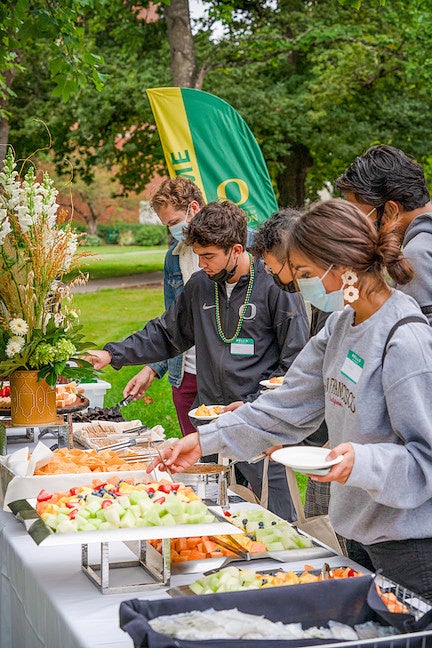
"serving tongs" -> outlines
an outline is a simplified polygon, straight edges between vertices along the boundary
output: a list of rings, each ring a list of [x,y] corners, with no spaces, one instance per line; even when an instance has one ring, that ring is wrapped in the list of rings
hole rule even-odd
[[[126,440],[100,447],[96,448],[96,452],[99,452],[107,450],[111,450],[115,451],[119,450],[136,445],[136,440],[134,439],[129,439],[127,440]]]
[[[149,432],[149,428],[145,425],[141,425],[134,428],[128,429],[123,431],[122,434],[136,434],[140,435],[145,432]]]
[[[250,552],[246,551],[244,547],[233,537],[228,540],[225,540],[219,536],[209,536],[209,539],[224,548],[234,553],[243,560],[247,561],[251,560],[251,556]]]

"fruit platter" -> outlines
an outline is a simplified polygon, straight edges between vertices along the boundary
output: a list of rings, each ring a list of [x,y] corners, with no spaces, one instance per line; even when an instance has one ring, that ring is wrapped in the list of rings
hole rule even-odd
[[[29,534],[38,545],[80,544],[90,542],[105,542],[121,540],[141,540],[182,537],[193,535],[242,534],[241,530],[230,524],[216,507],[210,508],[200,500],[191,487],[162,480],[158,482],[138,482],[134,479],[110,477],[103,481],[99,479],[53,493],[42,489],[35,500],[20,499],[9,503],[9,508],[24,524]]]
[[[325,562],[320,570],[306,564],[303,571],[299,572],[272,569],[258,572],[250,569],[240,569],[231,565],[203,576],[189,585],[174,587],[167,591],[173,597],[188,595],[204,595],[229,592],[262,589],[273,587],[287,586],[318,582],[332,579],[351,578],[359,577],[365,575],[361,572],[348,567],[337,567],[330,569]]]

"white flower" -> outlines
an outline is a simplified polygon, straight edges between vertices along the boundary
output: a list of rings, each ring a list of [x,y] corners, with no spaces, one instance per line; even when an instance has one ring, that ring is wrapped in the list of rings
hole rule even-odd
[[[6,355],[11,358],[12,357],[21,351],[24,346],[25,342],[25,338],[18,336],[11,337],[6,346]]]
[[[355,271],[352,270],[344,272],[341,277],[344,284],[345,285],[351,286],[355,284],[358,280],[358,277]]]
[[[60,313],[55,313],[54,316],[54,322],[57,327],[61,327],[64,322],[64,316]]]
[[[9,220],[5,219],[2,223],[0,229],[0,245],[3,245],[7,235],[12,231],[12,229]]]
[[[356,288],[352,286],[349,287],[344,289],[343,294],[344,292],[344,298],[348,303],[352,303],[357,300],[358,300],[359,296],[359,290]]]
[[[26,321],[20,318],[15,318],[10,321],[9,326],[10,329],[13,334],[17,336],[22,336],[27,334],[28,330],[28,325]]]

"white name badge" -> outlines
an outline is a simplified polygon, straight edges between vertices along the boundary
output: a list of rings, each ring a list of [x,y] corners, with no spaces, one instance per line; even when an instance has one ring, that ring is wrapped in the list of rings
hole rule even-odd
[[[231,355],[240,356],[254,356],[254,340],[251,338],[238,338],[230,344],[230,351]]]
[[[357,384],[361,376],[364,365],[364,359],[357,354],[351,350],[349,350],[342,367],[340,371],[345,376],[352,382],[355,384]]]

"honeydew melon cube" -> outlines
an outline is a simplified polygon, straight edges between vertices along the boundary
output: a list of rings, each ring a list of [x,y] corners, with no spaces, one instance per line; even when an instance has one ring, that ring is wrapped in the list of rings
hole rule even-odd
[[[297,549],[300,546],[292,537],[284,535],[281,539],[281,542],[285,550]]]
[[[90,523],[98,530],[103,522],[102,519],[94,517],[96,518],[90,518]]]
[[[178,500],[175,496],[169,496],[165,503],[165,507],[168,512],[169,513],[174,516],[181,515],[184,513],[185,509],[184,504]]]
[[[146,526],[159,526],[161,523],[161,519],[159,516],[158,512],[154,510],[152,507],[145,515],[142,519],[146,521]]]
[[[135,527],[136,523],[136,518],[132,511],[131,510],[127,510],[120,520],[120,528],[131,528]]]
[[[270,541],[274,538],[274,534],[273,530],[267,529],[257,529],[255,533],[256,533],[256,537],[257,541],[264,542],[262,543],[266,544],[266,541]]]
[[[99,509],[96,514],[95,518],[93,519],[99,519],[102,521],[106,521],[105,510],[106,509]]]
[[[97,527],[90,522],[87,521],[83,524],[79,525],[78,530],[81,531],[95,531]]]
[[[282,543],[277,541],[270,543],[267,546],[267,550],[270,551],[283,551],[284,549],[284,547]]]
[[[89,513],[94,514],[99,510],[101,509],[102,503],[102,499],[98,497],[95,498],[95,499],[85,505],[85,507],[80,507],[83,509],[87,510]]]
[[[138,504],[142,501],[149,501],[150,503],[150,499],[145,491],[136,490],[131,493],[130,492],[129,499],[131,504]]]
[[[53,514],[48,514],[45,518],[44,520],[45,524],[51,528],[55,529],[57,527],[58,521],[57,515]]]
[[[57,532],[62,533],[76,532],[77,530],[77,525],[75,521],[76,520],[72,520],[68,519],[66,520],[62,520],[57,526]]]
[[[142,513],[139,514],[144,515],[151,509],[153,505],[150,499],[151,498],[144,499],[144,498],[140,500],[139,499],[138,505],[141,512]]]
[[[105,518],[107,522],[108,522],[113,526],[109,528],[118,528],[120,524],[120,515],[118,509],[113,505],[109,507],[108,507],[104,510],[105,514]]]
[[[206,516],[201,513],[197,513],[199,514],[189,515],[186,520],[186,524],[200,524],[204,523],[204,519],[205,517]]]
[[[128,510],[131,505],[131,503],[128,495],[122,495],[118,496],[116,501],[118,504]]]
[[[87,494],[86,499],[86,503],[87,505],[92,502],[98,502],[100,503],[102,498],[98,496],[90,494]]]
[[[176,524],[186,524],[187,522],[187,517],[185,513],[184,513],[180,515],[175,515],[173,516]]]
[[[256,573],[252,571],[247,571],[249,572],[240,573],[241,582],[245,585],[250,585],[256,582],[257,582],[257,580]]]
[[[105,522],[101,522],[101,524],[99,528],[100,530],[104,530],[118,528],[118,525],[115,525],[110,522],[106,521]]]
[[[215,518],[214,517],[211,513],[207,513],[204,517],[203,519],[203,523],[210,523],[214,522]]]
[[[141,517],[141,509],[139,505],[135,504],[133,505],[131,505],[130,509],[136,517]]]
[[[58,514],[62,514],[68,516],[69,512],[72,510],[67,507],[59,507],[57,511]]]
[[[148,527],[149,525],[147,521],[147,519],[143,518],[139,517],[141,518],[137,518],[136,523],[136,527]]]
[[[207,506],[202,502],[198,500],[194,500],[186,504],[185,508],[185,512],[186,512],[191,515],[204,514],[208,511]]]
[[[259,523],[256,521],[248,521],[248,522],[246,525],[246,530],[248,533],[252,533],[256,531],[259,527]]]
[[[240,571],[238,568],[232,566],[230,567],[226,567],[220,570],[217,575],[219,574],[220,581],[223,582],[233,577],[239,577]]]
[[[204,586],[198,581],[194,582],[196,583],[192,583],[189,587],[194,593],[198,595],[204,593]]]
[[[175,520],[173,516],[169,513],[168,513],[161,518],[160,519],[160,524],[166,526],[174,526],[175,524]]]

